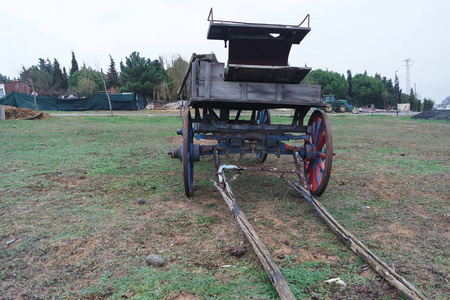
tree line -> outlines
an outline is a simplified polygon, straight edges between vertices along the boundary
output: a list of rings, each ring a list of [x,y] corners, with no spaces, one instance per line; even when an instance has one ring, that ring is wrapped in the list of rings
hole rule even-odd
[[[52,62],[48,59],[39,58],[37,64],[27,68],[22,67],[19,79],[29,84],[32,91],[39,95],[57,97],[73,94],[77,97],[87,97],[97,92],[104,92],[106,85],[106,90],[111,93],[131,92],[144,99],[165,101],[178,99],[177,92],[188,63],[179,55],[175,56],[170,60],[160,57],[154,60],[143,57],[137,52],[133,52],[120,63],[120,72],[117,71],[115,61],[110,54],[110,65],[106,73],[101,70],[97,70],[84,64],[80,67],[72,50],[71,68],[68,73],[65,67],[61,67],[56,57]]]
[[[120,63],[120,72],[117,71],[115,61],[110,54],[110,63],[106,74],[101,70],[96,70],[84,64],[80,67],[72,50],[71,68],[68,73],[55,57],[52,62],[48,59],[39,58],[37,64],[28,68],[22,67],[20,74],[20,80],[27,82],[33,92],[39,95],[57,97],[73,94],[77,97],[86,97],[98,92],[105,91],[105,85],[108,92],[112,93],[123,92],[133,92],[144,104],[147,100],[159,100],[166,101],[179,99],[177,92],[188,64],[179,54],[168,59],[162,57],[152,60],[141,56],[139,52],[133,52]],[[398,103],[410,103],[411,110],[418,111],[431,109],[435,103],[430,99],[418,100],[412,88],[409,94],[401,92],[397,75],[393,80],[379,74],[370,77],[366,73],[353,75],[350,69],[346,75],[331,71],[318,69],[310,72],[302,83],[322,85],[324,94],[334,94],[341,99],[347,99],[354,107],[373,107],[383,109],[394,109]],[[9,78],[0,74],[0,81],[9,81]],[[186,95],[182,95],[180,99],[186,99]]]
[[[390,78],[377,74],[373,77],[364,72],[363,74],[357,74],[353,76],[351,70],[347,70],[347,76],[331,71],[318,69],[310,72],[302,83],[305,84],[312,84],[323,85],[323,94],[334,94],[340,99],[347,99],[354,107],[372,107],[380,109],[394,109],[398,103],[410,103],[410,109],[414,111],[428,110],[433,108],[434,102],[430,99],[425,99],[423,102],[415,96],[413,89],[407,94],[403,93],[399,86],[399,81],[396,74],[394,81]]]

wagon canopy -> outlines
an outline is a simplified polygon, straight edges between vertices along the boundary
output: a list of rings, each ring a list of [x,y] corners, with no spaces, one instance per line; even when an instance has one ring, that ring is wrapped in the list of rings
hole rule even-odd
[[[221,40],[225,41],[225,47],[229,43],[227,71],[224,78],[226,81],[287,83],[298,84],[304,79],[311,69],[307,67],[292,67],[288,65],[288,59],[292,44],[299,44],[310,31],[309,22],[309,15],[305,18],[301,24],[297,26],[291,25],[269,24],[251,23],[228,21],[214,20],[211,11],[209,19],[210,22],[208,31],[207,38],[213,40]],[[301,26],[308,19],[308,26]]]
[[[207,38],[213,40],[220,40],[229,41],[229,51],[228,64],[259,65],[282,66],[288,66],[288,57],[292,44],[299,44],[311,29],[309,27],[299,27],[303,24],[297,26],[289,25],[248,23],[228,21],[213,20],[211,17]]]

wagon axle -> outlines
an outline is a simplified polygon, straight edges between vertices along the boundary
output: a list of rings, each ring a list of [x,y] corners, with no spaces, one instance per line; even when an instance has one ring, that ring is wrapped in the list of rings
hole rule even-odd
[[[194,144],[191,150],[194,161],[200,161],[200,156],[211,155],[217,150],[220,154],[239,154],[243,155],[248,154],[255,154],[259,155],[270,154],[274,154],[278,157],[282,154],[292,154],[295,149],[301,153],[302,158],[305,158],[305,154],[315,149],[311,146],[302,146],[300,150],[295,147],[287,145],[282,142],[285,140],[307,140],[308,136],[299,136],[298,138],[294,138],[275,136],[257,136],[239,135],[227,136],[223,135],[203,136],[201,138],[197,138],[201,134],[197,134],[195,139],[204,139],[222,141],[215,145],[202,145]],[[181,145],[177,148],[172,148],[170,157],[182,160],[183,146]],[[312,157],[315,153],[309,153],[308,155]]]
[[[258,136],[236,135],[232,136],[218,135],[206,135],[196,134],[196,140],[202,139],[223,141],[215,145],[205,145],[193,144],[190,149],[192,160],[196,162],[200,161],[200,156],[212,155],[216,153],[220,155],[237,154],[245,155],[246,154],[254,154],[258,155],[273,154],[280,158],[280,155],[292,154],[297,151],[301,159],[313,162],[318,158],[322,159],[326,159],[326,154],[320,151],[313,145],[304,145],[299,148],[285,144],[281,141],[298,140],[302,140],[309,141],[309,136],[305,135],[297,136],[287,135],[289,136]],[[183,152],[183,144],[176,148],[172,148],[170,154],[172,158],[177,158],[182,162]]]

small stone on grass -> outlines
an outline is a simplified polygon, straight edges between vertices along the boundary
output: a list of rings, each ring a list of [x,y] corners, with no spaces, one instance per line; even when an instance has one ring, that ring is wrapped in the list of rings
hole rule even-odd
[[[235,244],[233,245],[232,245],[227,249],[230,255],[234,256],[239,257],[243,256],[245,253],[246,252],[245,247],[239,244]]]
[[[146,259],[147,263],[152,266],[157,267],[163,267],[165,264],[166,263],[164,259],[160,256],[156,254],[151,254],[146,257]]]

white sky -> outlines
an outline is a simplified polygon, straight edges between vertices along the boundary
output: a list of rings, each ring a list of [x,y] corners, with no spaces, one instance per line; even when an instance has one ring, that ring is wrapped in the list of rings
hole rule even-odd
[[[376,1],[350,0],[261,0],[257,1],[243,0],[152,0],[148,1],[86,0],[71,1],[51,0],[22,0],[3,3],[0,14],[0,74],[17,78],[22,66],[29,67],[38,63],[38,58],[55,58],[69,71],[71,64],[71,51],[74,50],[79,66],[83,64],[106,71],[109,65],[109,53],[113,58],[119,71],[119,62],[136,50],[145,58],[156,59],[161,55],[169,59],[178,53],[187,61],[193,52],[201,54],[214,52],[220,61],[227,62],[227,52],[222,41],[206,40],[208,25],[207,19],[210,8],[214,8],[214,19],[233,21],[298,25],[307,14],[311,15],[311,31],[301,44],[292,46],[289,62],[290,66],[302,66],[306,64],[314,69],[326,69],[344,74],[351,68],[353,76],[365,71],[373,77],[376,72],[393,80],[397,70],[401,87],[405,93],[406,75],[405,59],[410,58],[414,61],[410,69],[411,88],[415,85],[419,98],[431,98],[438,104],[450,94],[450,0],[380,0]]]

